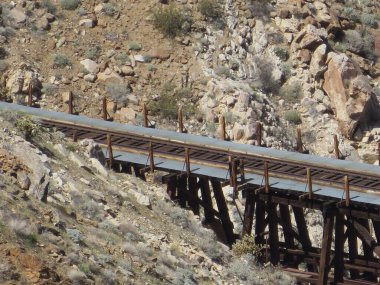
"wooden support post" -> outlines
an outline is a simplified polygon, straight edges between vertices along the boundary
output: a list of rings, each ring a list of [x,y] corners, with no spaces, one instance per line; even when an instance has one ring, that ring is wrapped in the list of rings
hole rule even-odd
[[[264,163],[264,181],[265,193],[269,193],[269,170],[268,163],[266,160]]]
[[[351,218],[350,220],[348,216],[347,219],[349,222],[347,225],[348,246],[349,250],[349,261],[352,262],[357,258],[358,254],[358,243],[357,236],[352,223],[351,224],[352,220]],[[354,269],[350,269],[350,278],[352,279],[356,279],[360,276],[358,270]]]
[[[243,184],[245,181],[245,172],[244,159],[240,159],[239,163],[240,173],[240,179]]]
[[[179,202],[180,207],[185,208],[187,205],[187,197],[186,193],[187,189],[187,177],[183,175],[179,175],[178,177],[177,190]]]
[[[177,176],[175,175],[171,176],[170,176],[167,183],[167,193],[171,200],[175,200],[176,198],[177,180]]]
[[[107,112],[107,100],[105,96],[102,100],[102,116],[103,120],[107,120],[108,119]]]
[[[280,259],[279,250],[279,241],[278,224],[277,209],[277,205],[276,203],[268,202],[267,206],[268,208],[268,213],[269,233],[270,255],[270,259],[271,263],[275,266],[279,263]]]
[[[264,233],[266,225],[265,222],[266,207],[265,202],[257,198],[256,202],[255,229],[255,243],[257,244],[261,244],[261,245],[265,244]]]
[[[73,130],[73,142],[77,142],[77,130]]]
[[[200,207],[198,201],[198,190],[197,177],[193,177],[192,176],[188,177],[188,183],[190,195],[189,196],[189,205],[195,215],[199,215],[200,213]]]
[[[380,142],[378,142],[378,165],[380,165]]]
[[[334,217],[331,211],[328,208],[324,215],[323,220],[323,235],[321,252],[320,257],[319,271],[318,280],[318,285],[323,285],[327,284],[328,276],[330,269],[331,248],[333,232],[334,222]]]
[[[121,168],[121,172],[123,173],[132,174],[132,170],[131,165],[130,163],[122,163]]]
[[[291,218],[290,213],[289,207],[290,206],[281,204],[279,205],[280,215],[280,219],[281,225],[283,229],[285,244],[286,248],[289,249],[295,248],[294,235],[292,228]],[[290,255],[286,255],[284,261],[286,262],[290,262],[292,261],[292,257]]]
[[[369,262],[374,260],[374,253],[375,251],[376,255],[380,256],[380,247],[374,239],[370,233],[369,220],[367,219],[358,219],[357,222],[354,222],[354,226],[358,235],[362,242],[362,244],[364,255],[365,260],[369,261]],[[364,275],[366,280],[371,281],[377,281],[376,279],[376,275],[372,273],[368,272],[367,271]]]
[[[224,116],[220,116],[220,120],[221,132],[221,138],[222,140],[226,140],[226,129],[225,118]]]
[[[230,185],[232,188],[233,184],[233,179],[234,181],[233,174],[233,160],[232,156],[229,155],[228,157],[229,173],[229,177]]]
[[[254,189],[247,189],[246,192],[246,198],[244,214],[244,218],[242,232],[241,236],[247,235],[251,235],[252,231],[253,219],[255,208],[255,196]]]
[[[338,284],[339,282],[343,282],[344,272],[344,245],[345,241],[344,236],[344,217],[341,213],[337,213],[336,215],[335,230],[335,246],[334,250],[335,254],[334,263],[334,284]]]
[[[304,214],[303,208],[292,206],[292,208],[297,226],[299,236],[300,240],[299,241],[301,244],[302,248],[306,255],[307,256],[311,250],[312,246]],[[316,271],[313,265],[307,264],[308,271],[312,272]]]
[[[228,244],[231,245],[235,242],[235,238],[233,230],[233,223],[231,222],[228,209],[227,204],[224,197],[222,187],[220,182],[214,179],[211,179],[212,188],[213,188],[214,195],[220,216],[220,218],[224,231]]]
[[[311,172],[310,168],[307,168],[307,183],[308,187],[309,199],[312,200],[313,198],[312,182]]]
[[[206,178],[199,178],[199,183],[201,191],[202,201],[209,207],[205,207],[204,210],[205,219],[204,222],[205,224],[209,224],[213,222],[214,220],[214,216],[212,212],[207,209],[209,208],[213,208],[212,200],[211,195],[209,183],[209,180]]]
[[[191,172],[190,165],[190,152],[188,148],[186,146],[185,151],[185,156],[186,172],[186,176],[189,177],[190,177]]]
[[[258,146],[262,146],[262,126],[260,122],[257,122],[256,125],[256,145]]]
[[[345,176],[344,177],[344,183],[345,199],[345,206],[348,207],[350,206],[350,199],[349,184],[349,180],[347,175]]]
[[[233,199],[234,201],[237,197],[238,199],[238,190],[237,173],[237,164],[238,162],[235,158],[232,162],[232,179],[233,195]]]
[[[180,106],[178,110],[178,128],[180,133],[184,133],[183,118],[182,106]]]
[[[71,92],[69,92],[68,108],[68,112],[69,114],[73,114],[73,93]]]
[[[152,142],[150,142],[149,145],[149,152],[150,168],[150,173],[153,174],[155,169],[154,159],[154,155]]]
[[[339,143],[337,136],[338,135],[334,135],[334,150],[336,159],[340,159]]]
[[[133,164],[132,166],[136,177],[137,177],[143,180],[144,181],[146,181],[145,172],[140,170],[144,169],[143,168],[143,167],[136,164]]]
[[[113,158],[112,141],[111,134],[107,134],[107,140],[108,156],[109,156],[108,161],[108,166],[111,170],[112,169],[113,163]]]
[[[142,111],[143,115],[144,123],[144,127],[148,128],[149,127],[148,120],[148,114],[147,109],[145,103],[143,105],[143,113]]]
[[[380,221],[372,220],[372,223],[374,231],[376,238],[378,244],[380,244]]]
[[[302,138],[301,129],[298,128],[297,131],[297,152],[302,153],[303,153],[303,147]]]
[[[32,103],[33,95],[33,87],[32,83],[29,83],[28,90],[28,106],[31,107],[32,107],[33,101]]]

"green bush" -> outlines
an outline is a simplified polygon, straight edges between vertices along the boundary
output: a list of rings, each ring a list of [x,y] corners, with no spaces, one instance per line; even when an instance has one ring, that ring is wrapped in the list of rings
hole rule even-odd
[[[79,0],[60,0],[60,2],[62,9],[69,10],[74,10],[79,6],[80,2]]]
[[[128,48],[129,50],[140,51],[141,49],[141,45],[138,43],[134,42],[130,42],[129,44],[128,42]]]
[[[361,16],[360,20],[362,24],[368,26],[372,28],[377,28],[378,24],[376,15],[373,14],[363,13]]]
[[[285,100],[285,102],[289,104],[293,104],[298,103],[301,99],[303,95],[302,87],[300,83],[292,83],[294,84],[285,85],[280,88],[279,92],[279,96],[280,98]]]
[[[222,77],[227,78],[231,78],[233,77],[230,71],[230,68],[226,66],[217,66],[215,69],[215,74]]]
[[[272,93],[276,94],[278,91],[280,87],[280,83],[279,81],[274,79],[273,74],[273,66],[268,60],[257,57],[255,57],[254,62],[256,66],[255,70],[256,70],[255,76],[253,84],[253,88],[257,88],[262,90],[266,93]]]
[[[127,103],[128,99],[127,100],[127,95],[130,94],[130,89],[128,85],[124,84],[107,84],[105,90],[106,88],[106,92],[110,95],[110,99],[115,102],[120,103]]]
[[[261,251],[263,247],[262,245],[258,245],[255,243],[255,239],[254,237],[249,235],[245,235],[241,240],[238,240],[234,245],[233,243],[232,249],[233,253],[237,256],[240,256],[248,254],[252,254],[252,255],[257,257],[261,256]]]
[[[273,50],[277,57],[278,56],[282,61],[286,61],[289,57],[289,54],[287,49],[278,47],[275,47],[274,50]]]
[[[169,37],[173,38],[181,32],[184,21],[184,17],[181,11],[174,7],[174,5],[170,5],[165,8],[159,8],[153,12],[153,24],[155,28],[159,30],[164,34]]]
[[[43,0],[41,4],[41,7],[46,9],[48,13],[55,14],[56,12],[56,6],[49,0]]]
[[[284,114],[284,119],[288,122],[292,124],[300,124],[302,122],[301,119],[301,118],[298,112],[294,110],[289,110],[291,111],[286,111]]]
[[[54,66],[59,68],[63,68],[67,66],[71,65],[71,64],[67,56],[63,54],[58,53],[53,55],[53,62]]]
[[[104,3],[104,14],[106,14],[106,15],[111,17],[117,14],[118,13],[118,9],[114,4],[110,3]]]
[[[87,58],[92,60],[96,60],[100,55],[101,51],[101,48],[97,45],[96,46],[92,46],[85,50],[84,55]]]
[[[208,18],[215,19],[221,16],[222,14],[222,12],[219,4],[217,0],[200,0],[200,2],[198,4],[198,9],[202,15],[203,15]]]

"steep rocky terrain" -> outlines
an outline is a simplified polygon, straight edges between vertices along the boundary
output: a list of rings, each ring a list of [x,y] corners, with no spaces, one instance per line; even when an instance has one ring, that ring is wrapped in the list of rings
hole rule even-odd
[[[377,144],[380,140],[379,106],[380,60],[379,3],[375,0],[315,1],[183,0],[179,1],[53,0],[27,1],[1,1],[0,30],[0,99],[26,105],[28,92],[32,92],[34,101],[43,108],[67,112],[68,95],[74,94],[74,112],[94,117],[101,117],[101,101],[106,96],[108,113],[115,121],[142,125],[142,104],[148,105],[150,122],[159,128],[176,130],[177,107],[183,106],[186,129],[192,133],[220,137],[219,117],[224,115],[229,139],[242,143],[256,144],[257,121],[263,123],[263,140],[266,147],[294,150],[296,128],[302,129],[304,143],[311,153],[324,156],[334,156],[332,144],[334,134],[338,135],[342,155],[347,159],[377,164]],[[0,281],[12,284],[34,280],[38,283],[65,282],[109,284],[113,280],[122,284],[173,282],[191,284],[193,279],[206,284],[237,282],[234,277],[252,284],[257,276],[241,269],[254,265],[248,260],[232,260],[229,251],[221,246],[216,249],[204,249],[200,237],[213,238],[211,232],[201,230],[197,219],[165,202],[164,191],[157,185],[107,172],[97,160],[84,157],[91,142],[78,146],[66,141],[62,146],[59,134],[40,132],[32,144],[20,137],[13,127],[15,121],[23,132],[30,122],[7,116],[3,121],[2,146],[0,154],[3,176],[1,235],[2,259],[6,260],[0,267]],[[320,216],[310,212],[314,245],[320,244]],[[263,271],[262,282],[276,276]],[[239,221],[234,207],[235,227],[238,233]]]

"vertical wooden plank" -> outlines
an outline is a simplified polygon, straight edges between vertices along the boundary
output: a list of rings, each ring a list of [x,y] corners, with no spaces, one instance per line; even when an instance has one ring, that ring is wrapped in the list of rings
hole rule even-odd
[[[68,108],[68,112],[69,114],[73,114],[73,96],[72,92],[69,92]]]
[[[263,234],[265,230],[266,225],[265,223],[266,207],[265,202],[257,198],[256,203],[256,213],[255,218],[256,216],[255,223],[255,243],[258,244],[264,245],[265,244],[265,240]]]
[[[204,222],[207,224],[209,224],[213,222],[214,221],[214,217],[213,213],[208,210],[208,208],[213,208],[212,200],[211,195],[210,189],[209,182],[208,178],[204,178],[203,177],[199,178],[199,185],[200,185],[202,201],[209,207],[204,208],[205,219]]]
[[[113,163],[113,158],[112,141],[111,134],[107,134],[107,141],[108,155],[109,157],[108,162],[108,166],[111,170],[112,169]]]
[[[280,215],[280,222],[283,229],[285,244],[286,248],[295,248],[294,235],[292,228],[291,218],[290,213],[289,207],[290,206],[281,204],[279,205]],[[290,262],[292,261],[292,257],[290,255],[286,255],[284,261],[286,262]]]
[[[73,133],[73,142],[77,142],[77,130],[74,130]]]
[[[363,245],[364,257],[365,255],[366,260],[371,261],[369,260],[373,260],[374,256],[373,250],[367,243],[363,241],[362,243]],[[369,227],[369,220],[363,219],[357,219],[358,223],[364,227],[368,232],[368,233],[370,232]]]
[[[150,167],[150,173],[153,174],[155,169],[154,159],[153,146],[151,141],[149,144],[149,151]]]
[[[107,120],[108,119],[107,114],[107,101],[106,97],[103,97],[102,102],[102,116],[103,120]]]
[[[299,241],[301,244],[302,248],[307,256],[310,251],[312,247],[311,241],[309,235],[305,218],[303,208],[292,206],[292,208],[297,227],[300,240]],[[307,264],[308,271],[314,272],[316,270],[315,269],[314,265]]]
[[[349,184],[349,180],[347,175],[345,176],[344,177],[344,183],[345,199],[345,206],[348,207],[350,206],[350,199]]]
[[[233,196],[234,201],[237,197],[238,199],[238,185],[237,181],[238,171],[237,169],[238,165],[237,166],[238,162],[235,158],[232,162],[232,178]]]
[[[297,146],[297,152],[302,153],[303,153],[303,149],[302,136],[301,129],[297,128],[297,140],[296,138]]]
[[[380,165],[380,142],[378,142],[378,165]]]
[[[33,87],[32,83],[29,83],[28,90],[28,106],[31,107],[32,107],[33,91]]]
[[[190,176],[189,178],[188,176],[189,193],[190,191],[189,200],[189,205],[195,215],[199,215],[200,213],[200,208],[199,204],[197,200],[198,196],[198,190],[197,177]]]
[[[340,159],[339,143],[338,140],[337,135],[334,135],[333,140],[334,138],[334,150],[336,159]]]
[[[143,111],[142,111],[144,123],[144,127],[148,128],[148,114],[147,109],[145,103],[143,105]]]
[[[225,118],[224,116],[220,116],[220,120],[221,132],[221,138],[222,140],[226,140],[226,131]]]
[[[313,198],[312,180],[311,172],[310,168],[307,168],[307,183],[308,187],[309,199],[312,200]]]
[[[255,207],[255,196],[254,189],[251,189],[251,188],[246,190],[246,197],[244,215],[243,225],[242,232],[241,236],[247,235],[251,235],[252,231],[253,219]]]
[[[179,206],[185,208],[187,205],[187,197],[186,193],[187,189],[187,177],[184,175],[179,175],[178,180],[177,186],[177,190],[179,201]]]
[[[211,179],[212,189],[213,187],[214,196],[218,209],[219,214],[227,241],[231,246],[235,240],[235,236],[233,230],[234,227],[232,222],[230,218],[228,209],[223,192],[222,187],[220,182],[214,179]]]
[[[240,174],[240,178],[241,182],[245,182],[245,172],[244,159],[241,158],[239,162]]]
[[[134,171],[136,177],[137,177],[145,181],[146,181],[145,173],[140,171],[143,167],[136,164],[133,164],[132,167]]]
[[[177,176],[175,175],[168,177],[167,188],[167,193],[171,200],[175,200],[176,198],[177,180]]]
[[[328,275],[330,270],[331,248],[332,239],[333,233],[334,221],[334,217],[332,213],[328,210],[324,213],[323,230],[323,236],[321,252],[320,257],[319,271],[318,280],[318,285],[326,285],[328,280]]]
[[[122,163],[121,168],[121,172],[129,174],[132,174],[132,170],[131,165],[130,163]]]
[[[185,158],[186,172],[186,176],[189,177],[190,177],[190,171],[191,173],[190,166],[190,152],[188,148],[186,146],[185,151]]]
[[[264,163],[264,180],[265,192],[268,193],[269,193],[269,170],[268,163],[266,160]]]
[[[336,214],[335,233],[335,246],[334,250],[335,254],[334,267],[334,283],[337,284],[340,282],[343,282],[344,272],[344,241],[345,243],[344,236],[344,217],[342,214],[338,213]]]
[[[352,262],[357,258],[358,254],[358,242],[356,233],[353,227],[353,225],[351,222],[347,224],[348,241],[349,255],[349,261]],[[358,270],[352,269],[350,269],[350,278],[352,279],[356,279],[360,276]],[[351,221],[353,220],[348,217],[347,216],[347,220]]]
[[[373,224],[374,231],[376,238],[378,244],[380,244],[380,221],[372,220],[372,224]]]
[[[279,246],[278,224],[277,209],[277,205],[276,203],[268,202],[268,207],[267,211],[268,211],[269,233],[270,255],[270,260],[272,264],[276,266],[279,262],[280,261]]]

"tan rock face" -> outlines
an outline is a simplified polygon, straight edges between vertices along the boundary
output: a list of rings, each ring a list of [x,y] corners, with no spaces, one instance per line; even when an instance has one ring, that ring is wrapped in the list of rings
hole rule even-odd
[[[327,59],[327,64],[328,68],[324,75],[324,80],[323,88],[331,100],[331,104],[336,117],[339,122],[342,133],[352,139],[359,128],[364,128],[368,122],[380,119],[380,112],[379,104],[373,90],[368,81],[362,74],[360,68],[345,55],[329,52]]]

